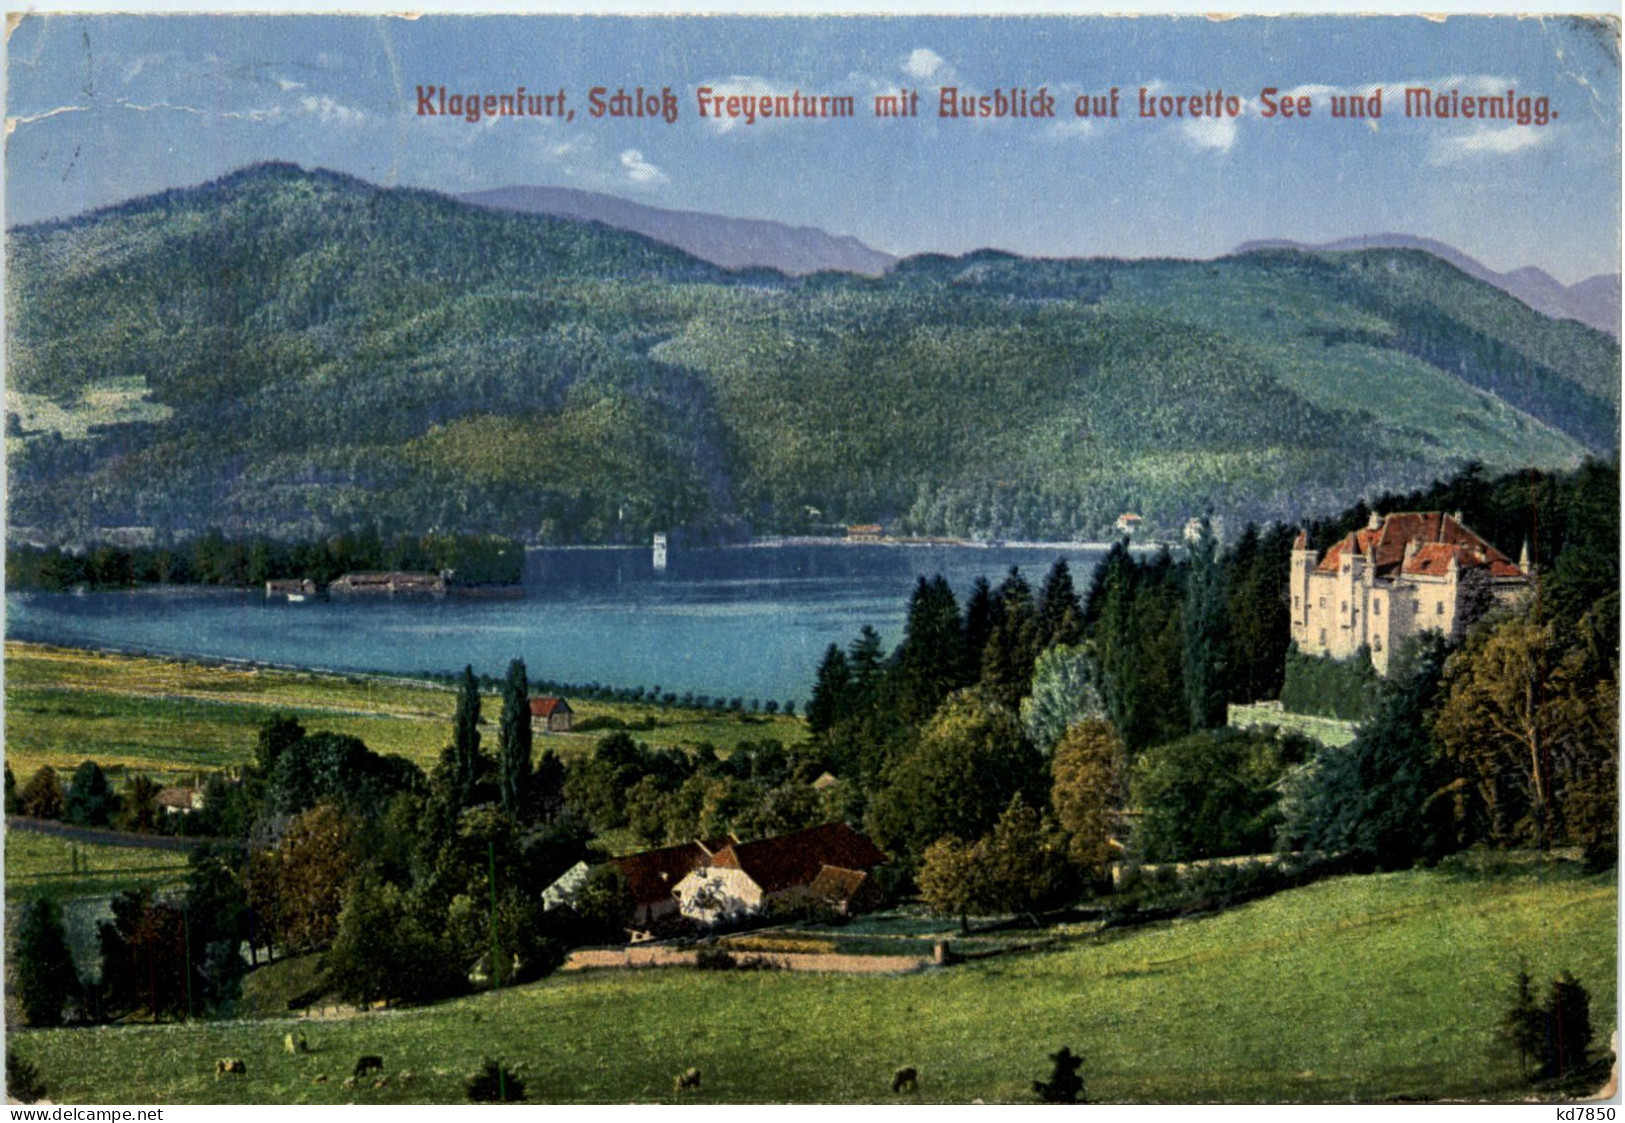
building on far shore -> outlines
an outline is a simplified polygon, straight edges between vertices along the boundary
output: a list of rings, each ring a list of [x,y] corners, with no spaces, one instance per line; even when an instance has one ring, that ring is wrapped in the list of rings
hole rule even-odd
[[[570,732],[572,727],[573,711],[565,699],[554,697],[538,697],[530,699],[529,704],[533,727],[539,720],[544,732]]]
[[[398,572],[356,572],[344,574],[329,585],[329,592],[335,594],[385,594],[408,593],[441,595],[447,591],[446,573],[414,572]]]
[[[1392,650],[1407,637],[1434,630],[1458,639],[1491,607],[1520,604],[1533,589],[1526,544],[1517,564],[1461,523],[1460,514],[1420,513],[1372,514],[1367,527],[1346,536],[1320,554],[1311,547],[1305,533],[1298,533],[1290,558],[1291,638],[1304,654],[1349,658],[1366,645],[1377,673],[1386,675]]]

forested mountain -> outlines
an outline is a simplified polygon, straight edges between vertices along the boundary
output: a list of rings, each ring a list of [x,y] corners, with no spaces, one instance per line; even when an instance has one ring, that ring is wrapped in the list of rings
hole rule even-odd
[[[1619,338],[1621,307],[1621,276],[1617,273],[1596,275],[1566,286],[1538,267],[1528,266],[1506,272],[1495,271],[1460,250],[1436,240],[1401,234],[1387,233],[1341,239],[1332,242],[1310,245],[1284,240],[1264,240],[1245,243],[1235,249],[1238,254],[1263,249],[1289,248],[1310,251],[1340,251],[1385,248],[1419,249],[1440,258],[1468,275],[1506,291],[1530,307],[1550,317],[1575,320]]]
[[[910,259],[882,279],[727,272],[635,234],[550,217],[497,212],[428,192],[380,188],[334,173],[263,164],[204,185],[9,233],[7,444],[11,525],[46,539],[82,540],[117,526],[183,536],[207,528],[293,538],[364,526],[384,532],[502,532],[553,542],[642,540],[654,529],[728,536],[882,521],[898,532],[1038,537],[1099,537],[1125,509],[1168,531],[1194,512],[1283,519],[1340,509],[1359,496],[1423,484],[1474,458],[1492,468],[1569,465],[1617,446],[1620,350],[1613,339],[1575,323],[1550,320],[1426,253],[1262,251],[1214,261],[1027,260],[996,253]]]
[[[833,235],[813,227],[648,206],[611,195],[561,187],[513,186],[459,195],[464,201],[499,210],[539,214],[602,223],[613,228],[642,234],[712,263],[731,269],[766,267],[794,276],[829,271],[881,275],[896,264],[897,258],[874,249],[854,237]]]

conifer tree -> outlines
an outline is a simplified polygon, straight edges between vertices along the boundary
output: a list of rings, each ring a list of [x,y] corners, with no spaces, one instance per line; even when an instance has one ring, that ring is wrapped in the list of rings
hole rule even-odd
[[[511,661],[504,684],[499,733],[499,789],[504,809],[517,820],[523,817],[531,775],[533,740],[529,703],[529,688],[525,663],[518,659]]]
[[[61,1024],[64,1005],[77,988],[78,982],[60,913],[54,901],[43,896],[24,906],[16,934],[14,970],[18,999],[25,1017],[33,1026],[53,1026]]]
[[[1229,633],[1224,576],[1218,557],[1218,544],[1208,520],[1203,518],[1199,538],[1191,547],[1185,583],[1183,677],[1191,729],[1207,729],[1222,726],[1226,718],[1226,672],[1229,650]]]
[[[806,718],[810,729],[815,735],[827,731],[846,715],[850,707],[851,673],[847,658],[838,645],[831,642],[818,669],[811,697],[806,708]]]
[[[481,760],[480,747],[481,735],[479,729],[481,700],[478,683],[470,665],[465,665],[453,720],[453,742],[451,748],[451,776],[456,806],[460,808],[470,806],[479,776]]]
[[[1083,618],[1082,607],[1065,558],[1057,558],[1050,570],[1040,592],[1038,610],[1040,620],[1041,648],[1077,643],[1082,635]]]

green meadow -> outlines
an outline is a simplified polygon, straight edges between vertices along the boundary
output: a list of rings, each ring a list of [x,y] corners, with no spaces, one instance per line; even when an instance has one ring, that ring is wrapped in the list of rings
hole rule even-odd
[[[6,896],[12,902],[44,895],[60,898],[112,895],[143,883],[162,885],[183,883],[188,869],[186,853],[176,851],[132,848],[85,843],[17,829],[5,835],[4,862]]]
[[[250,761],[259,728],[274,713],[293,713],[311,731],[324,730],[357,736],[376,752],[400,754],[429,770],[449,738],[456,693],[450,688],[383,677],[207,665],[164,659],[10,643],[5,646],[6,759],[20,783],[42,764],[67,774],[84,759],[94,759],[115,776],[139,772],[178,782],[200,772]],[[647,744],[672,746],[709,741],[725,754],[742,741],[775,738],[787,744],[806,739],[805,723],[785,716],[736,715],[570,699],[577,722],[611,717],[629,725],[632,737]],[[602,733],[537,735],[536,752],[551,748],[567,759],[590,751]],[[483,715],[492,739],[501,701],[494,693],[484,698]]]
[[[57,1102],[461,1102],[464,1078],[488,1055],[518,1065],[531,1102],[670,1102],[674,1074],[697,1066],[704,1080],[691,1102],[863,1102],[891,1100],[888,1079],[898,1065],[920,1069],[920,1100],[1033,1102],[1031,1081],[1049,1077],[1047,1055],[1065,1044],[1083,1056],[1088,1098],[1098,1102],[1357,1102],[1405,1099],[1516,1100],[1527,1094],[1516,1059],[1495,1030],[1520,965],[1543,985],[1561,969],[1590,988],[1597,1047],[1605,1048],[1614,1029],[1617,899],[1614,874],[1588,875],[1572,862],[1474,872],[1437,870],[1336,878],[1216,915],[1108,935],[1074,933],[1064,950],[990,959],[902,976],[876,977],[673,969],[560,974],[540,982],[424,1008],[372,1012],[343,1020],[226,1022],[20,1032],[14,1046],[36,1063]],[[387,1086],[343,1087],[359,1054],[383,1056]],[[282,1036],[294,1027],[306,1032],[314,1052],[296,1056],[283,1051]],[[216,1080],[213,1062],[222,1056],[245,1059],[247,1076]]]

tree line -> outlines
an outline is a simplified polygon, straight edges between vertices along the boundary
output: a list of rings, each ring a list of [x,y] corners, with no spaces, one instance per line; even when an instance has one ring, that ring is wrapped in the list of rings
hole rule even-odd
[[[524,547],[515,540],[495,536],[431,534],[386,537],[373,527],[354,534],[339,534],[317,539],[284,541],[262,537],[229,539],[216,530],[169,544],[123,548],[105,544],[84,550],[8,544],[6,551],[6,587],[59,592],[81,586],[118,589],[150,584],[222,586],[252,588],[276,579],[311,580],[321,588],[349,571],[450,571],[449,583],[460,586],[513,585],[522,579]]]

